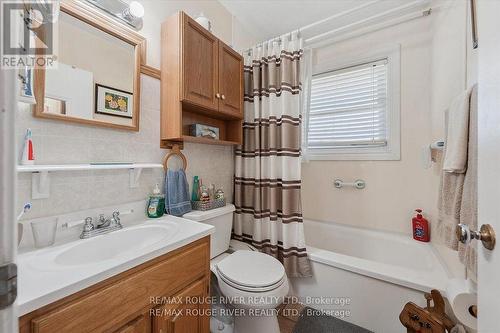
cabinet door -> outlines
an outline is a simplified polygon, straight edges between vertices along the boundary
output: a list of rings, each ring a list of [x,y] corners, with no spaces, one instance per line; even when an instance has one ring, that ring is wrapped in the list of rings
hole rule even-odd
[[[141,315],[116,331],[114,332],[117,333],[150,333],[149,327],[150,327],[147,317],[145,315]]]
[[[230,47],[219,41],[219,91],[221,95],[219,102],[219,110],[225,112],[233,113],[237,115],[242,115],[243,111],[243,60],[241,56]]]
[[[183,81],[181,89],[183,89],[182,100],[210,109],[217,110],[219,101],[216,95],[218,92],[217,81],[218,65],[218,42],[217,38],[208,32],[192,19],[184,14],[183,19],[182,56],[183,58],[182,66],[183,76],[182,74]]]
[[[167,304],[157,309],[153,319],[153,333],[209,333],[209,318],[206,314],[209,307],[206,300],[208,284],[207,280],[200,280],[169,299],[172,300],[171,304]],[[195,302],[198,298],[201,302]]]

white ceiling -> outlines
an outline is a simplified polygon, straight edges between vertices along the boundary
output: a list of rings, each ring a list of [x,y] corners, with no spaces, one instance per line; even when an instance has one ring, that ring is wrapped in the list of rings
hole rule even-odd
[[[317,32],[324,32],[330,26],[348,25],[366,17],[381,14],[413,2],[427,2],[423,0],[412,1],[408,0],[218,0],[241,23],[246,30],[254,35],[258,41],[263,41],[297,29],[335,15],[332,21],[325,22]]]

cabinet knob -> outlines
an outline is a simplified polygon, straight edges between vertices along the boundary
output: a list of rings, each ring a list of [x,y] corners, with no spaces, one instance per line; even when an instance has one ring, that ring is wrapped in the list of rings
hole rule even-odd
[[[216,98],[221,98],[221,97],[220,93],[216,93]]]
[[[223,100],[225,100],[225,96],[223,93],[221,96],[222,101]]]

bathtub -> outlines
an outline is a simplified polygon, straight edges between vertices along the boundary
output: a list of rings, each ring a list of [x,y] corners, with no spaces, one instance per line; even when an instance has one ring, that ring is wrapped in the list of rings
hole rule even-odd
[[[431,243],[422,243],[415,241],[406,235],[364,229],[331,223],[306,220],[304,225],[307,248],[314,275],[312,278],[290,278],[292,293],[307,305],[320,310],[378,333],[406,332],[398,317],[404,305],[410,301],[422,306],[426,303],[423,294],[434,288],[444,292],[450,274]]]

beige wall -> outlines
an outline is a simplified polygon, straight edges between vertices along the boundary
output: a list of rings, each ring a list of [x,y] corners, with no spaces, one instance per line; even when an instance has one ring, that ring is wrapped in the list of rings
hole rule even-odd
[[[442,138],[444,134],[444,111],[449,105],[452,99],[465,89],[466,79],[466,36],[466,1],[446,1],[440,0],[434,2],[437,8],[431,16],[432,20],[433,39],[432,48],[432,81],[433,87],[431,97],[431,105],[433,112],[432,125],[433,123],[433,138]]]
[[[442,246],[436,233],[440,163],[434,163],[431,169],[424,169],[421,160],[422,147],[444,137],[444,111],[455,96],[465,89],[466,84],[471,85],[476,77],[474,52],[465,52],[470,37],[467,25],[467,6],[465,1],[434,1],[432,16],[389,28],[330,46],[322,53],[331,56],[356,49],[361,53],[368,47],[374,49],[388,43],[401,43],[401,161],[310,161],[302,164],[304,214],[307,218],[404,233],[411,235],[411,218],[415,207],[423,208],[432,226],[432,239],[454,276],[464,277],[464,269],[458,260],[457,253]],[[333,181],[336,177],[349,182],[359,178],[366,180],[367,186],[363,191],[347,188],[340,190],[334,188]],[[322,61],[321,51],[315,61]]]
[[[311,161],[302,164],[304,216],[307,218],[411,234],[411,219],[414,208],[423,208],[431,222],[435,219],[435,203],[438,178],[432,169],[427,170],[422,167],[421,158],[421,148],[431,142],[430,78],[431,58],[431,44],[430,19],[423,18],[326,47],[318,52],[313,62],[327,61],[329,57],[340,56],[357,51],[361,53],[390,45],[401,44],[401,161]],[[336,177],[348,182],[363,178],[366,182],[366,188],[362,190],[350,188],[336,189],[332,183]]]
[[[433,116],[432,121],[432,132],[433,138],[442,138],[444,134],[444,112],[454,97],[477,82],[477,67],[476,52],[471,47],[470,23],[468,1],[435,0],[433,4],[434,11],[432,17],[433,40],[432,45],[432,83],[431,106]],[[451,250],[441,244],[439,239],[434,238],[433,242],[455,276],[460,277],[465,277],[464,266],[459,262],[457,252]]]
[[[121,131],[96,127],[90,127],[43,119],[33,118],[28,105],[21,102],[17,117],[18,146],[21,150],[24,132],[27,127],[32,129],[37,164],[64,164],[115,161],[120,162],[137,162],[160,163],[168,151],[159,148],[160,135],[159,128],[160,113],[159,104],[160,81],[143,75],[141,79],[141,103],[140,132]],[[146,199],[155,183],[163,184],[163,171],[159,169],[143,170],[138,188],[130,189],[128,170],[107,170],[72,172],[59,172],[51,174],[50,198],[45,199],[31,200],[31,174],[23,173],[18,175],[17,211],[21,210],[23,204],[30,200],[33,204],[33,209],[22,218],[27,219],[67,213],[79,210],[102,207],[139,200]],[[190,163],[187,172],[189,182],[195,174],[201,176],[205,183],[213,183],[224,188],[228,198],[232,199],[232,179],[234,172],[233,148],[229,146],[217,146],[193,144],[186,144],[183,152]]]
[[[23,136],[27,127],[32,129],[37,164],[58,164],[100,162],[111,161],[160,163],[168,150],[159,149],[160,133],[159,125],[160,117],[160,81],[143,75],[141,79],[141,104],[140,133],[77,125],[64,122],[33,118],[28,105],[21,103],[17,118],[16,130],[18,135],[18,149],[22,149]],[[163,181],[163,172],[159,170],[145,170],[141,176],[139,188],[129,189],[128,170],[115,170],[111,171],[76,172],[60,172],[51,174],[51,196],[47,199],[31,200],[31,174],[19,174],[17,203],[19,211],[25,201],[32,201],[33,209],[22,218],[27,219],[66,213],[78,210],[102,207],[146,198],[155,183]],[[191,15],[196,15],[202,11],[211,19],[214,25],[214,32],[227,43],[231,43],[232,29],[232,17],[217,1],[207,0],[197,1],[144,1],[145,13],[144,29],[140,32],[148,39],[148,65],[159,66],[160,44],[160,28],[162,20],[178,10],[184,10]],[[233,148],[229,146],[218,146],[194,144],[186,144],[184,151],[189,163],[187,174],[190,183],[194,175],[200,176],[206,184],[214,183],[224,188],[227,197],[232,201],[234,167]],[[243,34],[242,29],[238,27],[237,40],[241,43],[250,43],[252,38]]]

